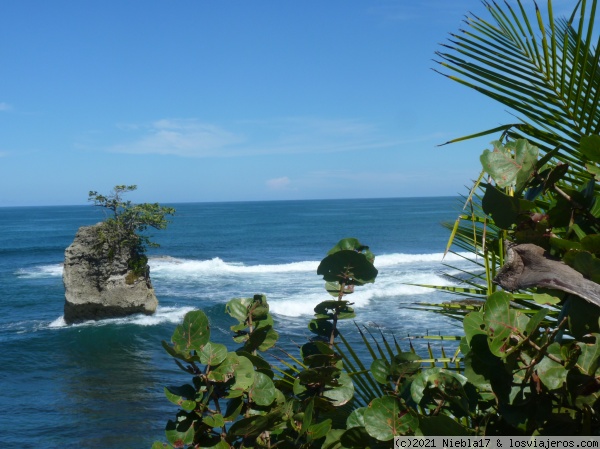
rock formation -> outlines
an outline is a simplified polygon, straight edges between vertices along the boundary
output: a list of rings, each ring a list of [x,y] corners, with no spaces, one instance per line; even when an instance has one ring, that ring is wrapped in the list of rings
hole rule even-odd
[[[68,324],[89,320],[119,317],[140,313],[149,315],[154,313],[158,304],[149,276],[149,269],[144,260],[142,269],[131,270],[132,260],[135,256],[130,247],[123,245],[116,248],[111,248],[101,240],[98,232],[103,224],[99,223],[92,226],[81,227],[76,234],[73,243],[66,249],[63,276],[65,291],[64,318]]]

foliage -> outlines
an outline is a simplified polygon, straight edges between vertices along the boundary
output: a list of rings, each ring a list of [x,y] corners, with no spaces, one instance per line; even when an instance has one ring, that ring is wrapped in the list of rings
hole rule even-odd
[[[474,270],[465,274],[466,287],[453,287],[448,289],[459,295],[486,299],[484,306],[473,309],[442,307],[442,311],[463,320],[465,334],[460,347],[463,354],[463,374],[479,393],[477,416],[473,424],[487,434],[597,435],[600,431],[598,367],[600,344],[598,340],[600,309],[573,294],[533,287],[528,290],[510,293],[496,290],[497,271],[507,262],[505,252],[507,245],[532,243],[543,248],[548,256],[561,260],[595,282],[599,282],[596,243],[599,239],[600,213],[596,183],[600,158],[600,112],[597,107],[600,97],[599,48],[591,42],[597,2],[578,2],[570,19],[554,20],[551,1],[546,23],[537,7],[532,21],[520,1],[516,10],[507,3],[503,9],[495,3],[485,3],[494,20],[467,18],[468,30],[453,36],[446,52],[439,52],[442,67],[457,73],[449,77],[494,99],[513,110],[520,118],[520,123],[507,125],[454,140],[458,141],[499,131],[503,134],[481,156],[483,171],[467,198],[465,211],[453,226],[450,242],[476,255]]]
[[[144,274],[147,267],[147,258],[145,254],[147,247],[158,247],[157,243],[151,241],[149,237],[143,233],[150,227],[159,230],[166,229],[168,223],[167,216],[175,214],[175,208],[161,206],[157,203],[151,203],[133,204],[130,200],[125,201],[122,195],[136,190],[137,186],[116,185],[110,194],[106,196],[94,191],[89,191],[88,198],[95,205],[108,209],[113,214],[106,219],[99,230],[100,244],[100,249],[105,250],[110,258],[114,257],[115,253],[124,249],[130,254],[130,269],[134,276],[139,276]]]
[[[192,385],[170,389],[166,395],[183,409],[167,426],[167,438],[174,447],[268,447],[345,448],[388,447],[394,435],[600,435],[600,309],[575,295],[536,287],[516,292],[499,291],[494,279],[506,260],[506,244],[534,243],[596,283],[600,282],[600,211],[596,183],[600,175],[600,49],[591,43],[597,0],[578,2],[569,20],[555,19],[549,0],[547,21],[536,7],[532,17],[519,0],[516,8],[484,2],[493,20],[467,18],[467,29],[452,37],[441,56],[440,66],[457,74],[447,76],[504,104],[518,114],[521,121],[456,139],[452,142],[502,131],[501,136],[480,157],[484,169],[466,199],[465,211],[452,226],[448,252],[452,244],[475,255],[472,268],[453,278],[463,286],[437,287],[460,296],[460,302],[426,307],[462,321],[464,332],[456,355],[420,357],[413,351],[402,351],[397,341],[369,335],[358,328],[368,360],[338,331],[337,320],[355,317],[350,302],[344,298],[358,286],[376,280],[373,255],[355,239],[344,239],[330,251],[317,270],[326,282],[326,289],[335,299],[318,304],[309,328],[317,337],[301,347],[299,357],[285,352],[269,364],[264,357],[277,338],[264,296],[232,300],[225,309],[236,321],[234,339],[243,345],[231,355],[221,346],[214,350],[208,336],[208,321],[202,312],[190,313],[165,347],[182,369],[194,376]]]
[[[351,291],[348,287],[375,281],[377,274],[373,254],[355,239],[344,239],[335,246],[321,262],[317,272],[324,277],[326,290],[331,294],[337,284],[337,299],[324,301],[315,307],[315,317],[308,326],[317,336],[300,347],[299,357],[275,347],[278,338],[265,296],[257,295],[251,298],[233,298],[224,309],[237,322],[231,326],[234,341],[241,345],[234,351],[211,341],[209,321],[203,311],[189,312],[174,332],[170,343],[162,344],[181,369],[192,376],[192,382],[181,386],[166,387],[165,394],[169,400],[180,407],[175,419],[166,425],[166,437],[172,447],[240,448],[261,447],[306,448],[366,448],[387,447],[395,435],[475,435],[480,433],[478,406],[489,403],[489,394],[482,396],[467,376],[450,367],[451,357],[425,361],[413,351],[403,352],[395,339],[393,348],[382,335],[384,350],[376,338],[372,344],[359,328],[366,348],[372,356],[370,367],[365,368],[361,359],[337,329],[337,321],[355,317],[350,302],[344,299]],[[154,448],[166,447],[157,441]],[[268,363],[267,355],[276,361]]]

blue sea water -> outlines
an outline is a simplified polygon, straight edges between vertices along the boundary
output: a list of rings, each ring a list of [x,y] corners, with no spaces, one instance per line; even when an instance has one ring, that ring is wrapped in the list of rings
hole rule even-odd
[[[154,234],[161,247],[150,251],[151,278],[160,304],[156,314],[66,326],[62,318],[64,291],[61,275],[64,252],[80,226],[96,223],[104,218],[103,211],[91,206],[0,208],[0,441],[3,447],[38,448],[149,448],[154,440],[164,440],[164,425],[176,414],[176,407],[164,398],[163,386],[184,384],[190,380],[163,350],[160,340],[167,340],[186,312],[200,307],[210,316],[213,340],[235,347],[230,337],[231,320],[223,311],[228,299],[262,293],[267,295],[283,345],[302,344],[310,334],[307,325],[316,303],[329,298],[316,271],[319,262],[341,238],[356,237],[376,254],[375,264],[380,273],[375,283],[360,288],[350,297],[355,303],[358,324],[400,337],[425,333],[460,334],[457,323],[438,315],[408,308],[416,302],[440,302],[454,298],[435,290],[418,287],[410,284],[452,284],[442,273],[452,271],[446,264],[460,267],[468,263],[461,257],[451,255],[441,262],[449,234],[439,223],[455,221],[460,205],[457,198],[433,198],[174,204],[177,212],[168,229]]]

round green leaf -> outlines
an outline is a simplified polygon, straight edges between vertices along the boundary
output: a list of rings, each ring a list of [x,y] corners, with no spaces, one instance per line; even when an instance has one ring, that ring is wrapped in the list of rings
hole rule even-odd
[[[399,354],[398,354],[393,357],[390,371],[391,375],[397,378],[401,376],[407,376],[413,374],[420,368],[421,364],[419,361],[421,357],[414,353],[410,352],[404,352]]]
[[[370,370],[374,378],[378,383],[383,384],[388,384],[389,380],[388,376],[390,376],[390,365],[388,361],[384,359],[378,359],[373,361],[371,365]]]
[[[194,427],[195,419],[192,418],[198,415],[179,411],[176,417],[176,421],[169,420],[166,425],[165,432],[166,437],[169,443],[176,447],[183,447],[192,443],[194,438]]]
[[[482,200],[482,208],[487,215],[491,216],[497,226],[503,229],[510,229],[513,225],[518,223],[521,214],[530,210],[536,205],[531,202],[507,195],[496,187],[486,183],[484,196]]]
[[[486,301],[484,313],[484,320],[488,337],[490,350],[495,355],[502,358],[506,357],[514,351],[516,346],[522,341],[522,336],[526,331],[529,319],[525,314],[511,307],[510,303],[512,299],[512,295],[503,291],[498,291],[491,295]]]
[[[497,185],[504,188],[512,185],[516,185],[518,190],[524,187],[527,181],[531,176],[534,170],[537,159],[538,152],[538,148],[532,145],[525,139],[517,139],[516,141],[507,143],[505,147],[498,141],[492,142],[494,145],[494,151],[485,150],[480,158],[483,168],[493,178]]]
[[[307,431],[307,436],[312,440],[317,440],[326,436],[331,429],[332,419],[326,419],[326,420],[319,422],[310,425]]]
[[[342,250],[329,255],[322,260],[317,270],[317,275],[322,275],[324,280],[328,282],[341,281],[348,285],[352,284],[357,285],[374,282],[377,275],[378,271],[368,259],[365,255],[351,250]]]
[[[214,428],[217,427],[222,427],[225,425],[225,421],[222,415],[220,414],[216,414],[212,415],[204,416],[203,420],[204,424]]]
[[[381,441],[387,441],[392,440],[394,436],[406,434],[408,432],[417,428],[418,424],[418,419],[404,409],[396,398],[391,396],[386,396],[372,400],[364,414],[365,429],[371,437]]]
[[[209,372],[208,379],[217,382],[226,382],[235,377],[235,381],[231,388],[233,390],[246,390],[253,384],[255,371],[251,362],[245,357],[229,352],[222,363]]]
[[[185,316],[182,324],[177,326],[173,334],[171,339],[174,344],[177,351],[201,350],[204,345],[209,341],[210,335],[210,329],[208,319],[204,312],[199,310],[188,312]]]
[[[533,296],[534,301],[539,304],[544,305],[548,304],[549,305],[555,305],[559,303],[560,303],[561,299],[555,296],[545,293],[538,294],[534,293]]]
[[[348,417],[346,421],[346,428],[359,427],[364,427],[364,414],[368,407],[362,407],[352,411]]]
[[[545,356],[537,366],[537,374],[542,382],[548,389],[553,390],[560,388],[566,380],[568,372],[562,364],[558,363],[546,356]],[[548,346],[546,352],[552,355],[556,358],[561,359],[561,349],[559,343],[555,342]]]
[[[467,343],[470,343],[471,339],[476,335],[480,334],[487,335],[486,328],[483,316],[483,311],[474,311],[466,315],[463,320],[463,326],[466,338]]]
[[[235,366],[235,382],[233,386],[232,385],[232,390],[241,390],[245,391],[249,389],[254,382],[254,380],[256,373],[254,370],[254,366],[250,360],[243,356],[238,356],[239,363]]]
[[[577,361],[577,366],[582,373],[592,376],[595,374],[600,360],[600,334],[595,333],[591,335],[594,337],[594,342],[590,343],[578,342],[577,345],[581,351]]]
[[[248,312],[248,308],[253,298],[233,298],[226,304],[225,311],[232,317],[237,320],[241,323],[245,323],[247,319]]]
[[[218,365],[225,360],[227,354],[227,350],[225,346],[221,344],[209,342],[199,351],[200,360],[202,364],[214,366]]]
[[[194,399],[196,395],[196,390],[190,385],[187,384],[180,387],[169,386],[164,388],[165,395],[169,401],[179,406],[183,409],[189,411],[194,410],[196,406],[196,403]]]
[[[328,389],[326,389],[322,395],[329,399],[334,406],[340,406],[345,404],[351,400],[354,394],[354,386],[352,381],[349,375],[345,372],[341,372],[337,380],[338,386]]]
[[[270,406],[277,397],[277,390],[272,380],[266,375],[260,372],[255,372],[254,377],[254,381],[249,391],[250,396],[255,403],[260,406]]]

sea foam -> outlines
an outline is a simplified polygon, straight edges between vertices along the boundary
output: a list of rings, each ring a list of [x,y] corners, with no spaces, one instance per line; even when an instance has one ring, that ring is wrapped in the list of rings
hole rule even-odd
[[[193,307],[159,307],[154,315],[147,315],[139,314],[121,318],[112,318],[95,321],[91,320],[80,323],[69,325],[64,321],[64,316],[60,316],[46,326],[51,329],[57,329],[69,327],[79,327],[98,326],[115,325],[132,324],[142,326],[153,326],[165,323],[171,323],[176,324],[181,322],[186,313],[196,309]]]

